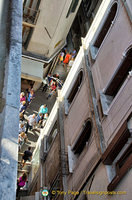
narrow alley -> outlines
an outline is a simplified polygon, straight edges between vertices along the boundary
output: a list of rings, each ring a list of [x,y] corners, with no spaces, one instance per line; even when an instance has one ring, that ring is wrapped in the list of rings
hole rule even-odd
[[[43,90],[43,84],[41,84],[39,88],[35,91],[35,95],[32,101],[27,108],[25,113],[24,116],[24,121],[22,122],[26,127],[27,119],[28,121],[28,116],[35,114],[37,117],[40,106],[46,104],[48,109],[48,115],[49,115],[56,100],[57,94],[57,92],[54,94],[48,99],[47,98],[49,94],[50,91],[49,88],[48,88],[45,93]],[[18,153],[18,178],[24,174],[22,173],[26,173],[28,177],[28,175],[31,169],[31,164],[32,160],[27,162],[23,168],[21,168],[21,162],[24,151],[25,151],[29,148],[27,147],[31,147],[31,151],[33,152],[36,146],[36,143],[38,139],[40,134],[41,128],[39,128],[37,127],[32,130],[28,130],[27,136],[28,140],[24,142],[24,143]],[[54,74],[58,73],[59,75],[59,80],[60,80],[64,83],[65,80],[67,75],[67,71],[66,73],[62,64],[57,64],[52,73],[53,73],[51,76]],[[23,196],[24,196],[27,194],[28,184],[28,180],[26,184],[20,191],[18,197]],[[25,91],[25,88],[29,86],[28,85],[26,86],[25,84],[21,86],[23,88],[20,90]]]

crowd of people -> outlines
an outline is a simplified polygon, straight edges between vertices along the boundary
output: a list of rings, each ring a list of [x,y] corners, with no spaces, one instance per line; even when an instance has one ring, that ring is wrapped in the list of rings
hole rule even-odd
[[[57,90],[62,88],[63,83],[62,82],[59,78],[59,74],[58,73],[56,74],[52,74],[54,75],[48,74],[45,78],[44,80],[43,78],[43,87],[42,92],[46,92],[48,89],[48,94],[47,99],[49,99],[52,95],[56,95]]]
[[[19,151],[20,151],[23,144],[28,141],[28,135],[27,137],[28,131],[28,130],[32,130],[36,128],[43,128],[45,124],[47,119],[48,119],[48,108],[46,104],[42,105],[41,106],[38,111],[38,112],[37,116],[36,114],[29,115],[26,121],[24,115],[27,108],[29,104],[28,105],[29,101],[28,100],[29,96],[28,95],[26,99],[26,97],[24,93],[23,91],[20,95],[20,106],[19,113],[20,111],[19,118],[19,132],[18,141]],[[32,93],[29,92],[29,95],[32,94]],[[31,99],[30,102],[31,104]],[[33,94],[34,95],[34,91]],[[33,95],[32,97],[34,97]]]
[[[18,142],[19,152],[24,143],[28,141],[28,138],[29,130],[32,130],[37,128],[44,127],[46,122],[48,118],[48,108],[46,104],[40,106],[40,107],[38,110],[38,114],[33,114],[28,116],[26,120],[24,115],[29,104],[32,102],[33,98],[35,98],[34,90],[31,88],[30,88],[26,90],[26,94],[23,92],[21,92],[20,97],[19,122],[19,129]],[[30,146],[29,146],[27,150],[22,154],[22,159],[21,159],[19,168],[22,170],[25,165],[27,161],[31,161],[32,157],[32,150]],[[17,186],[17,197],[20,190],[20,189],[24,187],[27,181],[27,175],[26,173],[22,173],[24,174],[18,179]]]
[[[19,151],[20,151],[23,144],[28,141],[28,138],[29,130],[31,131],[37,128],[43,128],[45,125],[48,118],[48,108],[46,104],[40,106],[38,110],[38,114],[33,114],[28,116],[26,120],[24,116],[27,108],[35,97],[35,94],[32,86],[30,86],[26,91],[25,93],[21,92],[20,96],[20,100],[19,119],[19,132],[18,141]],[[52,74],[48,74],[43,80],[43,83],[42,92],[47,92],[48,94],[46,98],[49,99],[52,95],[56,95],[57,90],[62,88],[63,84],[61,80],[59,78],[59,74],[55,73],[57,74],[50,75]],[[73,64],[76,54],[76,50],[75,50],[71,53],[68,52],[66,48],[64,48],[64,49],[60,54],[59,64],[62,63],[64,67],[65,71],[69,72],[69,71]],[[20,164],[20,169],[23,169],[27,161],[31,161],[32,157],[32,150],[30,146],[29,146],[27,150],[22,154],[22,158]],[[18,180],[17,185],[17,196],[21,188],[24,187],[27,181],[27,175],[28,174],[24,173],[23,174]]]

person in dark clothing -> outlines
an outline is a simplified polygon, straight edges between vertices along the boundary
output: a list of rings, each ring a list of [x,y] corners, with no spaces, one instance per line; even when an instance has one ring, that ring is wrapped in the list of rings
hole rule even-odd
[[[31,147],[28,147],[28,150],[25,151],[22,157],[21,164],[21,168],[23,168],[24,167],[27,160],[29,160],[29,162],[32,158],[32,156]]]
[[[26,101],[23,101],[20,105],[20,107],[19,112],[25,114],[26,108],[27,108],[26,103]]]

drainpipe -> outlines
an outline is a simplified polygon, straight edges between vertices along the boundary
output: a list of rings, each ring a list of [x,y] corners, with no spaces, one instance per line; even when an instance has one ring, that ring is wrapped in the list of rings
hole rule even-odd
[[[104,154],[105,149],[106,149],[105,145],[105,141],[104,138],[101,124],[99,115],[97,102],[95,90],[93,79],[93,78],[89,62],[88,58],[88,54],[86,50],[84,50],[85,60],[86,67],[88,74],[89,83],[92,97],[92,99],[94,110],[95,119],[99,135],[100,145],[102,154],[103,152]]]

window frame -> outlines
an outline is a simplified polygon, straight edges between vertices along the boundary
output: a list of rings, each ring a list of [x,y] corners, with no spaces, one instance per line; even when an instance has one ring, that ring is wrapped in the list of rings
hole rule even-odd
[[[125,52],[123,55],[123,57],[117,68],[111,78],[106,87],[103,91],[99,91],[100,95],[100,100],[102,107],[103,113],[106,117],[108,114],[108,112],[113,103],[124,86],[128,82],[129,72],[131,71],[132,67],[132,61],[131,57],[132,51],[132,44]],[[116,79],[116,84],[117,86],[113,92],[112,85],[115,85],[115,81]],[[123,72],[122,74],[122,70],[124,73],[124,70],[126,70],[124,74]],[[127,65],[129,67],[124,67]],[[128,61],[128,65],[127,63]],[[129,63],[130,61],[130,65]],[[117,81],[118,79],[118,83]],[[110,92],[111,90],[111,94]]]
[[[116,187],[123,177],[128,171],[132,166],[132,153],[128,154],[129,155],[125,158],[128,152],[130,147],[131,147],[130,151],[131,150],[132,151],[132,139],[131,141],[132,135],[132,131],[131,133],[128,127],[128,118],[122,125],[113,139],[102,156],[102,160],[103,164],[114,167],[113,166],[113,165],[115,166],[115,170],[113,178],[110,180],[108,185],[107,188],[108,191],[113,191]],[[124,161],[121,167],[119,167],[120,163],[120,162]],[[131,112],[129,119],[132,117],[132,113]],[[113,152],[117,152],[116,153],[114,156]],[[120,150],[119,148],[120,145]],[[113,171],[113,168],[112,169]]]
[[[115,0],[109,7],[106,12],[106,13],[104,17],[103,23],[98,26],[98,30],[96,31],[96,35],[92,42],[90,43],[89,48],[90,53],[92,61],[94,62],[96,59],[99,53],[99,52],[103,45],[106,39],[111,31],[111,30],[114,25],[117,18],[119,12],[119,8],[120,4],[118,0]],[[108,29],[99,47],[96,47],[95,44],[104,27],[105,23],[106,23],[109,16],[111,10],[115,3],[116,5],[117,3],[117,8],[116,13],[113,19],[113,21],[111,21],[111,24]]]
[[[71,148],[75,156],[76,155],[79,157],[81,155],[85,148],[87,144],[88,143],[89,143],[92,136],[93,125],[91,119],[88,118],[87,121],[86,119],[81,129],[79,134]],[[78,153],[78,146],[77,148],[79,142],[79,147],[80,145],[80,139],[83,135],[83,141],[82,139],[81,145],[85,142],[85,144],[81,150],[82,151]],[[87,134],[85,129],[87,128],[87,123],[90,123],[90,134],[88,138],[87,137],[87,141],[86,139],[86,136]],[[88,132],[89,134],[89,129]],[[86,141],[84,141],[85,139]]]
[[[87,118],[82,126],[79,134],[76,138],[74,142],[71,146],[68,146],[68,161],[69,169],[69,173],[73,173],[75,168],[77,167],[77,163],[78,159],[80,159],[81,156],[84,152],[85,154],[85,151],[87,147],[87,146],[89,147],[93,137],[93,125],[92,120],[91,118]],[[74,150],[73,150],[79,139],[80,138],[85,125],[86,125],[87,122],[90,122],[91,126],[90,137],[89,135],[88,141],[86,141],[84,146],[80,154],[75,154]],[[88,145],[87,144],[88,142]]]
[[[83,68],[81,68],[77,74],[74,82],[71,89],[70,90],[69,94],[68,95],[65,99],[65,115],[68,115],[69,111],[71,108],[74,102],[77,97],[84,82],[85,76],[85,72]],[[81,84],[80,84],[76,93],[74,96],[74,97],[70,103],[69,101],[69,96],[71,95],[73,88],[74,88],[80,73],[82,72],[82,77]]]

